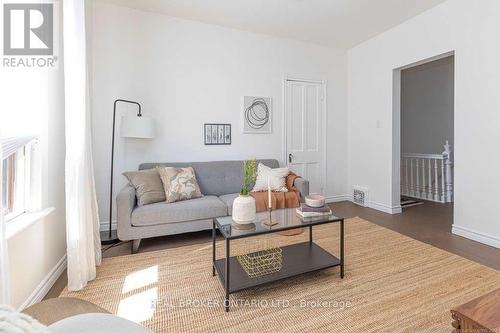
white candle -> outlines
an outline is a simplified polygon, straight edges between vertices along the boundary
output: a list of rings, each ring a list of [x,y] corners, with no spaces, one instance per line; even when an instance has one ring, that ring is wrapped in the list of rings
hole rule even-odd
[[[272,209],[271,193],[270,176],[268,176],[268,208],[271,209]]]

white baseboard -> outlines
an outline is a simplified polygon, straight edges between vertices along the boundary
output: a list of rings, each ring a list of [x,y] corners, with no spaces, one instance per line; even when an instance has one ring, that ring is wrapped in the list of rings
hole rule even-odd
[[[66,253],[45,277],[26,300],[19,308],[19,312],[20,311],[36,303],[40,302],[44,298],[60,276],[61,276],[67,266],[67,258]]]
[[[367,207],[377,210],[390,214],[398,214],[402,212],[402,210],[401,206],[396,206],[394,207],[379,203],[372,201],[370,201]]]
[[[401,206],[392,207],[384,204],[379,203],[372,201],[371,200],[368,204],[368,208],[370,208],[384,212],[390,214],[398,214],[402,212],[402,210]],[[329,203],[344,201],[348,201],[353,202],[353,198],[352,195],[346,194],[344,195],[326,196],[326,202]]]
[[[109,229],[109,221],[100,221],[100,231],[108,231]],[[116,220],[113,220],[112,225],[112,230],[116,230],[117,228],[117,224]]]
[[[328,203],[338,202],[345,201],[352,201],[352,196],[348,195],[336,195],[332,196],[326,196],[325,198],[325,202]]]
[[[493,236],[480,232],[472,230],[471,229],[455,225],[452,225],[452,233],[484,244],[498,248],[500,248],[500,238]]]

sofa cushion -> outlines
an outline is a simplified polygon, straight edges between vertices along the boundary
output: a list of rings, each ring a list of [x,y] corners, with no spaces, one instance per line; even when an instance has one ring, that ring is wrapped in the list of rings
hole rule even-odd
[[[226,204],[229,216],[230,215],[232,215],[232,207],[234,199],[239,196],[239,193],[231,193],[233,194],[228,194],[220,196],[219,198]]]
[[[157,203],[139,207],[134,210],[131,218],[133,226],[147,226],[181,222],[213,218],[227,215],[227,208],[225,203],[215,196],[205,196],[200,198],[170,203]]]

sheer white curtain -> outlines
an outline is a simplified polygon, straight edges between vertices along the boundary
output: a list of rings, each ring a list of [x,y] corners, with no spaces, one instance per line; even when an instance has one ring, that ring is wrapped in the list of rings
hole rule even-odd
[[[8,264],[7,245],[7,241],[5,235],[5,224],[3,220],[3,214],[0,208],[0,304],[10,304],[10,296],[9,281]],[[3,165],[2,160],[2,150],[0,146],[0,204],[2,201],[3,190],[2,187],[2,181],[1,181],[3,173],[2,167]]]
[[[89,98],[89,85],[87,71],[85,0],[63,0],[64,63],[65,91],[66,151],[66,204],[68,279],[68,290],[78,290],[82,288],[96,276],[96,267],[101,261],[99,226],[94,180],[91,140],[91,126]]]

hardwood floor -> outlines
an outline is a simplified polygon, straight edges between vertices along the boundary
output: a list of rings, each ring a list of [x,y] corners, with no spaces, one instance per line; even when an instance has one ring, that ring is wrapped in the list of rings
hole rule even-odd
[[[415,239],[490,267],[500,270],[500,249],[499,249],[458,236],[451,233],[451,229],[453,221],[453,209],[452,204],[443,204],[427,201],[422,205],[415,206],[404,209],[402,214],[397,214],[391,215],[372,209],[360,207],[350,202],[343,202],[332,204],[333,212],[339,216],[348,217],[358,216],[373,223],[380,225]]]
[[[368,208],[360,207],[348,201],[330,204],[335,215],[346,218],[358,216],[368,221],[385,227],[415,239],[490,267],[500,270],[500,250],[459,236],[453,235],[451,229],[453,218],[453,209],[452,204],[442,204],[431,202],[425,202],[425,204],[404,209],[403,213],[392,215]],[[200,232],[147,239],[142,241],[138,252],[146,252],[179,247],[187,245],[203,243],[211,240],[211,231]],[[128,242],[111,247],[103,246],[103,254],[104,258],[131,254],[132,243]],[[50,290],[45,299],[57,297],[68,283],[65,272]]]

